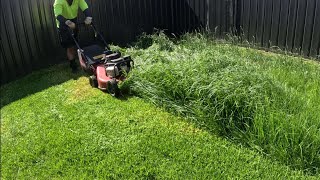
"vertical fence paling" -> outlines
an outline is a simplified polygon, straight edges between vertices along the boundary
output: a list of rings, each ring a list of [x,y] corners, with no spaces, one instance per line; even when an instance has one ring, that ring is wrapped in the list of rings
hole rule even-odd
[[[312,39],[311,41],[310,54],[308,55],[313,56],[320,55],[320,2],[318,1],[316,1],[315,11],[314,15],[314,19],[312,33]]]

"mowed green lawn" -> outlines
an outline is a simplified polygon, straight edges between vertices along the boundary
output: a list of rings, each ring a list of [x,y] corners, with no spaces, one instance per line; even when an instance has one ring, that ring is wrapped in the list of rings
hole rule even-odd
[[[1,87],[1,179],[147,179],[225,179],[232,178],[255,179],[318,179],[319,177],[306,176],[300,171],[294,171],[256,152],[232,143],[206,131],[198,128],[189,121],[170,114],[136,97],[128,97],[120,99],[113,98],[97,89],[92,89],[89,85],[86,77],[81,73],[76,76],[71,74],[66,64],[62,64],[31,74],[24,78]]]

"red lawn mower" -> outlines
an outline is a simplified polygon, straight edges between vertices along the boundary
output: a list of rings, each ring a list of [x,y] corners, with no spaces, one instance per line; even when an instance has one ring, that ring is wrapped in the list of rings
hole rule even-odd
[[[93,24],[89,25],[93,30],[95,34],[95,37],[99,36],[105,47],[97,44],[92,44],[88,46],[81,47],[71,31],[73,39],[78,49],[77,51],[80,64],[83,70],[89,74],[89,82],[92,87],[102,89],[100,90],[106,91],[115,97],[119,96],[120,92],[118,87],[118,83],[125,80],[125,76],[129,73],[131,69],[134,65],[134,63],[130,56],[126,56],[122,57],[120,52],[111,51],[103,36],[98,32]]]

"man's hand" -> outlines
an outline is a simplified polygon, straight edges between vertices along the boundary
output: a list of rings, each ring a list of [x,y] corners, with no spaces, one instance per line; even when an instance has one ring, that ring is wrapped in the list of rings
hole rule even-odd
[[[76,28],[76,27],[75,23],[69,20],[68,19],[65,23],[68,27],[72,29],[72,30]]]
[[[92,17],[86,17],[84,21],[84,22],[86,25],[90,25],[92,22]]]

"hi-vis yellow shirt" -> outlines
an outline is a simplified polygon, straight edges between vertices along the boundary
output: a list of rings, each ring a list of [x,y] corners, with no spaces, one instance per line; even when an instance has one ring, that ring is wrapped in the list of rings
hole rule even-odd
[[[59,16],[60,15],[64,17],[66,19],[73,19],[77,17],[79,8],[83,11],[87,9],[88,8],[88,4],[84,1],[86,0],[73,0],[72,4],[70,6],[67,1],[68,0],[55,0],[54,5],[54,11],[55,17]],[[57,20],[56,19],[57,27],[59,27],[60,22]]]

